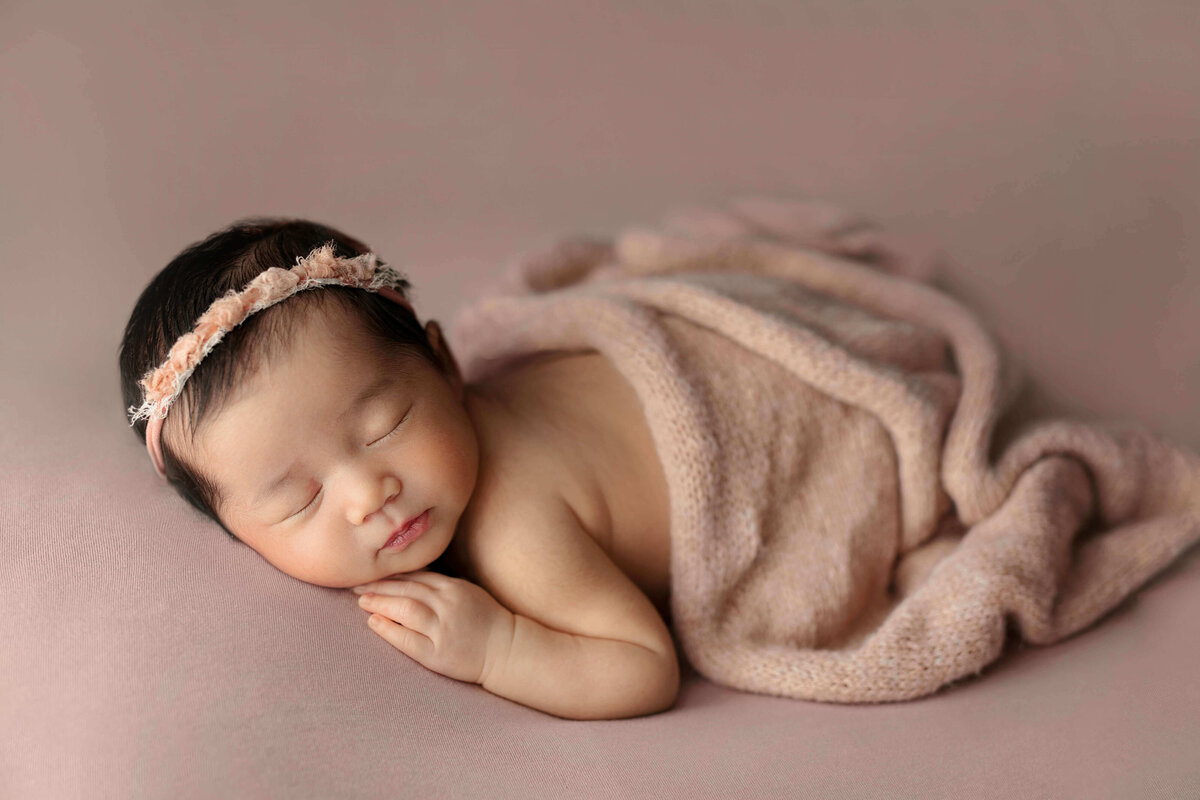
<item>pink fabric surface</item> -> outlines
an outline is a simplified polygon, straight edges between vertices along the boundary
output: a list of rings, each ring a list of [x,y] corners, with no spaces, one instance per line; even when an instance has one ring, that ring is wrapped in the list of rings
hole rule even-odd
[[[0,216],[0,533],[6,552],[0,563],[0,797],[772,797],[1183,797],[1200,795],[1200,559],[1193,550],[1097,627],[1050,648],[1016,651],[979,679],[909,704],[840,707],[739,693],[688,675],[675,710],[648,718],[590,723],[559,721],[425,671],[370,634],[352,596],[292,581],[222,534],[162,485],[124,422],[115,364],[121,328],[140,289],[181,247],[244,214],[299,214],[348,229],[413,278],[417,313],[445,320],[497,278],[513,254],[568,233],[602,232],[745,191],[831,199],[942,249],[948,256],[936,282],[980,312],[1031,378],[1026,413],[1137,420],[1182,445],[1200,446],[1200,100],[1200,23],[1190,3],[948,3],[547,3],[530,0],[475,6],[353,2],[308,9],[272,1],[242,8],[15,2],[0,8],[0,160],[5,213]]]

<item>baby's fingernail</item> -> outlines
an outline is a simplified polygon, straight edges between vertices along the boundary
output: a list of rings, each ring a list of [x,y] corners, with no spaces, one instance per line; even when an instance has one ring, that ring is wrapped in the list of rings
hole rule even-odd
[[[356,594],[362,594],[367,590],[361,586],[356,586],[350,590]]]

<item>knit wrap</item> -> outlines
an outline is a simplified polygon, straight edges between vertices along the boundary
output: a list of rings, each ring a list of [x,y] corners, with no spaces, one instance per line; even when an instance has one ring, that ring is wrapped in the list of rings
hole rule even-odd
[[[1010,631],[1033,644],[1050,644],[1091,625],[1200,538],[1200,458],[1134,424],[1045,419],[1001,427],[1020,380],[973,312],[926,281],[937,269],[937,253],[877,229],[862,217],[830,205],[750,197],[727,211],[683,211],[659,228],[631,228],[611,238],[568,238],[517,259],[505,274],[505,289],[461,311],[450,331],[467,381],[484,378],[535,351],[595,350],[609,358],[638,394],[670,491],[671,624],[687,658],[706,678],[737,689],[812,700],[855,703],[905,700],[929,694],[950,682],[978,672],[1001,654]]]

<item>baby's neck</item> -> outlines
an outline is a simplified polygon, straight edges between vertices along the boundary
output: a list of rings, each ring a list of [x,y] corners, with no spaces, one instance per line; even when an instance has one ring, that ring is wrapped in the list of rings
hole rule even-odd
[[[474,428],[478,452],[478,464],[474,491],[460,517],[455,535],[448,553],[460,570],[465,567],[465,556],[461,548],[468,534],[473,528],[479,515],[479,499],[493,482],[504,453],[511,453],[514,445],[522,436],[521,415],[514,412],[511,398],[505,396],[503,389],[486,383],[475,383],[464,386],[463,401],[464,409]]]

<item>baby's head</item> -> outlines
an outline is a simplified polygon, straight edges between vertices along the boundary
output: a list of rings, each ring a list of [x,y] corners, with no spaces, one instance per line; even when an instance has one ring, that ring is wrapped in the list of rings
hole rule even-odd
[[[225,334],[188,377],[161,427],[161,451],[166,480],[189,502],[288,575],[323,586],[347,587],[426,567],[445,552],[473,492],[478,468],[478,443],[459,369],[435,321],[422,328],[410,307],[369,289],[329,285],[302,291],[257,312]],[[324,244],[333,244],[333,255],[346,260],[370,252],[364,244],[334,229],[307,221],[254,218],[240,221],[185,249],[152,280],[135,305],[123,337],[119,359],[125,406],[136,409],[144,400],[141,379],[165,361],[177,340],[194,329],[198,318],[228,291],[238,292],[269,267],[288,269]],[[400,526],[416,517],[399,546],[383,547]],[[134,431],[145,443],[147,420],[136,420]],[[402,279],[392,285],[402,292],[410,286]]]

